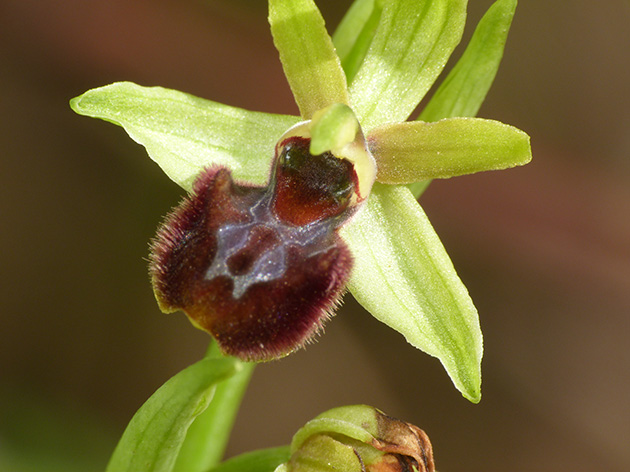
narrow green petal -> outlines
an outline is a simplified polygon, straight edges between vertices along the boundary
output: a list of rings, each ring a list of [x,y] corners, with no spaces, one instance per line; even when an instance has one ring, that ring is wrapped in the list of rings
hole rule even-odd
[[[381,124],[406,120],[427,92],[442,70],[454,48],[460,41],[466,17],[466,0],[386,0],[380,23],[362,66],[349,87],[353,108],[365,132]]]
[[[284,71],[303,119],[310,119],[313,113],[334,103],[349,104],[346,78],[320,12],[312,0],[269,0],[269,20],[275,45],[279,52]]]
[[[197,416],[206,409],[212,398],[217,383],[229,377],[239,370],[240,363],[232,358],[217,359],[206,358],[187,368],[169,380],[151,396],[132,418],[115,450],[106,470],[110,472],[164,472],[171,471],[189,426]]]
[[[440,86],[420,115],[420,119],[424,121],[436,121],[440,119],[457,116],[475,116],[487,94],[496,75],[503,53],[508,34],[517,3],[517,0],[498,0],[489,9],[479,23],[463,55]]]
[[[361,65],[368,50],[380,21],[383,0],[356,0],[346,13],[333,35],[332,39],[335,46],[347,79],[347,83],[351,83]]]
[[[504,169],[528,163],[531,159],[531,150],[528,135],[516,128],[497,121],[475,118],[450,118],[431,123],[417,121],[390,124],[381,126],[372,130],[368,138],[370,148],[377,162],[377,181],[390,184],[407,184],[429,179],[446,178],[483,171]]]
[[[71,101],[71,107],[79,114],[109,121],[123,127],[132,139],[144,146],[150,156],[172,180],[187,190],[191,188],[195,178],[204,167],[219,164],[231,169],[236,180],[263,186],[267,181],[277,139],[291,126],[299,121],[299,117],[253,112],[209,101],[180,92],[159,87],[144,87],[128,82],[121,82],[88,91]]]
[[[375,184],[368,202],[355,218],[341,229],[342,236],[351,248],[355,261],[349,288],[353,295],[373,316],[404,335],[409,343],[440,360],[456,386],[466,398],[474,402],[480,401],[482,341],[477,312],[465,287],[457,275],[449,258],[426,216],[406,187]]]

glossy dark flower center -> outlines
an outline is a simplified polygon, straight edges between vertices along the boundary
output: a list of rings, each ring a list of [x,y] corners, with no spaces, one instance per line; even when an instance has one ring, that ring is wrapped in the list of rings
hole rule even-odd
[[[286,140],[283,144],[281,152],[277,160],[274,178],[272,182],[274,197],[274,210],[280,219],[298,225],[302,225],[318,220],[340,215],[349,205],[357,184],[353,165],[348,160],[339,158],[328,152],[314,156],[309,153],[310,139],[294,137]]]

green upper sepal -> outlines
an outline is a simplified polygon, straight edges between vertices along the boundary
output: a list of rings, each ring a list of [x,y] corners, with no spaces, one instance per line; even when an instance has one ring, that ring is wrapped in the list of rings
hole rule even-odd
[[[313,0],[269,0],[269,21],[275,46],[278,50],[284,71],[303,119],[310,119],[316,111],[335,103],[349,103],[348,93],[345,75],[320,12]]]

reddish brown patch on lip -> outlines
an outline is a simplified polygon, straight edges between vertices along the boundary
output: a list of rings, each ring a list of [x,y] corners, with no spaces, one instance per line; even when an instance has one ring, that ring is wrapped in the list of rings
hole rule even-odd
[[[294,137],[284,141],[282,151],[279,156],[274,178],[276,187],[273,205],[275,213],[283,220],[296,225],[304,225],[318,220],[340,215],[348,206],[357,186],[356,177],[352,164],[348,160],[339,158],[328,152],[315,156],[309,153],[310,139]]]
[[[248,360],[267,360],[283,356],[300,347],[315,335],[337,303],[348,279],[352,263],[350,252],[336,231],[352,212],[347,206],[354,192],[356,177],[351,163],[330,155],[311,156],[308,152],[308,139],[292,138],[283,143],[268,188],[254,188],[235,184],[228,169],[217,167],[204,170],[195,183],[192,193],[170,215],[160,229],[153,244],[150,269],[156,295],[162,309],[168,312],[183,310],[195,324],[213,335],[224,352]]]

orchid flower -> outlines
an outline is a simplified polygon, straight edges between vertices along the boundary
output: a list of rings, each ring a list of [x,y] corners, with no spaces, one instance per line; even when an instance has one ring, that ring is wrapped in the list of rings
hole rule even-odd
[[[191,194],[167,219],[154,242],[151,271],[158,300],[164,311],[183,310],[195,325],[213,334],[223,351],[246,360],[266,360],[286,355],[310,341],[328,318],[346,287],[369,313],[404,336],[414,346],[439,359],[461,393],[474,403],[480,400],[482,340],[477,311],[416,197],[430,180],[525,164],[532,158],[528,135],[515,128],[493,120],[473,118],[495,75],[517,1],[498,0],[480,22],[465,52],[416,121],[407,121],[437,79],[462,36],[467,0],[356,0],[331,39],[314,0],[269,0],[269,18],[273,39],[300,113],[300,117],[249,111],[202,99],[177,91],[122,82],[95,89],[71,100],[75,112],[121,125],[133,139],[144,146],[166,175]]]

